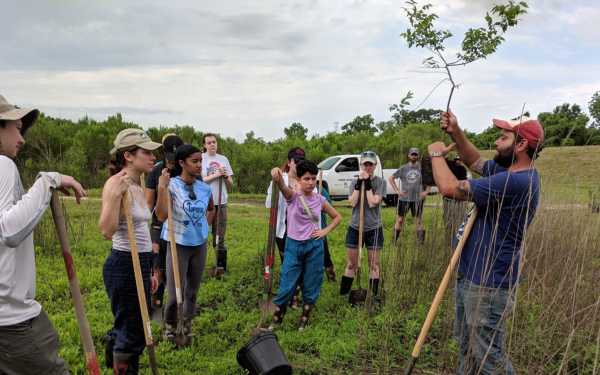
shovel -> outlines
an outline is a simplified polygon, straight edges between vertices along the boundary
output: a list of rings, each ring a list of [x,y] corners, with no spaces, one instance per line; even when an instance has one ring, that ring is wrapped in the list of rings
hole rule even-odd
[[[145,295],[141,270],[134,231],[131,210],[132,199],[129,193],[126,191],[122,198],[122,206],[125,213],[133,264],[138,296],[144,330],[146,344],[151,368],[154,375],[158,375],[158,371],[157,366],[148,313],[148,307]]]
[[[362,289],[360,284],[361,278],[361,257],[363,244],[362,243],[363,232],[364,216],[364,202],[365,189],[364,182],[361,186],[359,203],[360,205],[359,237],[358,240],[359,253],[358,256],[358,264],[356,270],[357,284],[358,290],[351,290],[349,296],[349,304],[354,305],[361,303],[365,301],[367,296],[367,289]]]
[[[172,337],[167,337],[167,340],[180,346],[185,348],[189,343],[189,337],[183,334],[183,299],[179,269],[177,252],[172,212],[172,199],[170,191],[167,191],[168,224],[169,229],[170,243],[171,248],[173,269],[175,288],[178,312],[178,326],[176,335]]]
[[[464,245],[473,226],[478,212],[477,206],[475,206],[467,223],[463,233],[455,250],[448,267],[431,306],[426,319],[412,353],[411,358],[405,372],[405,375],[410,375],[417,361],[421,349],[441,301],[449,283],[451,275],[457,263]]]
[[[273,180],[271,191],[271,202],[269,228],[265,267],[265,276],[263,294],[258,294],[258,304],[262,311],[261,317],[256,327],[252,327],[253,333],[255,336],[265,329],[261,328],[267,313],[272,313],[276,311],[276,306],[273,302],[273,299],[276,295],[271,294],[273,279],[273,270],[275,251],[276,242],[275,240],[276,236],[278,209],[279,195],[279,189],[277,183]]]
[[[221,201],[222,187],[223,177],[219,177],[219,184],[218,199],[217,214],[216,237],[216,244],[214,249],[215,253],[215,261],[214,266],[208,268],[207,273],[209,278],[215,278],[219,281],[224,273],[224,267],[218,267],[219,235],[220,222],[220,218],[221,208],[220,209]],[[215,231],[213,227],[213,234]]]
[[[100,372],[89,325],[75,269],[68,239],[65,221],[57,192],[53,189],[50,204],[52,213],[59,239],[70,285],[70,289],[81,336],[89,374],[92,375],[100,375]]]

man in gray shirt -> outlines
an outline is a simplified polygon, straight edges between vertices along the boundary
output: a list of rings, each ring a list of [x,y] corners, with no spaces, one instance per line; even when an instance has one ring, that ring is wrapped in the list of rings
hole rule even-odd
[[[425,198],[429,192],[430,189],[429,185],[423,190],[421,175],[421,165],[418,161],[419,157],[419,149],[414,147],[410,149],[408,154],[409,162],[403,165],[395,172],[389,178],[390,183],[399,197],[397,217],[392,238],[392,243],[394,247],[401,231],[404,219],[409,210],[415,221],[415,227],[419,244],[423,245],[425,237],[425,232],[422,225],[422,215]],[[402,191],[398,188],[395,182],[398,177],[401,181]]]

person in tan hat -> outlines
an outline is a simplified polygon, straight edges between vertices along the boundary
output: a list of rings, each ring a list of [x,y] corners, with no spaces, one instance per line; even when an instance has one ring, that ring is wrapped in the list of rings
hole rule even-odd
[[[130,194],[132,203],[130,207],[133,225],[146,296],[146,300],[150,300],[150,294],[155,292],[158,287],[158,281],[152,274],[153,249],[148,224],[152,217],[140,185],[140,176],[144,173],[150,173],[154,165],[155,158],[154,151],[163,147],[160,143],[153,142],[143,130],[131,128],[121,131],[117,136],[111,154],[116,154],[109,166],[111,176],[104,185],[102,196],[102,210],[98,225],[104,237],[112,240],[112,249],[103,267],[103,277],[106,291],[111,303],[111,310],[114,316],[114,325],[108,332],[109,339],[106,347],[105,358],[107,367],[114,367],[116,374],[138,374],[139,358],[146,346],[142,319],[134,274],[133,262],[124,209],[120,203],[124,194]]]
[[[9,103],[0,94],[0,189],[0,374],[70,374],[63,359],[58,356],[59,336],[41,305],[35,299],[36,279],[33,231],[41,219],[50,201],[52,189],[58,189],[70,196],[68,188],[73,189],[78,204],[86,194],[81,185],[71,177],[54,172],[40,172],[35,182],[25,194],[17,167],[12,160],[25,143],[23,136],[35,123],[40,112],[36,109],[18,109]]]

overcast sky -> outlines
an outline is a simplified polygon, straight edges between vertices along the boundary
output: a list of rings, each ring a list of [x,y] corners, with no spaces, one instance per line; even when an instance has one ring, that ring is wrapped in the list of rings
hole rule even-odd
[[[309,129],[309,134],[332,132],[336,121],[340,127],[357,116],[371,114],[377,122],[390,119],[389,104],[398,103],[410,89],[415,96],[411,103],[414,109],[444,77],[439,74],[421,74],[413,71],[431,53],[422,49],[409,49],[400,35],[408,26],[401,0],[308,0],[130,1],[27,0],[5,2],[2,7],[2,35],[0,63],[0,94],[21,107],[36,107],[48,115],[76,120],[86,115],[100,121],[120,111],[124,119],[146,127],[164,125],[190,125],[199,130],[215,132],[242,140],[251,129],[266,141],[282,137],[284,128],[297,121]],[[586,112],[591,95],[600,89],[600,7],[593,0],[530,0],[528,12],[509,33],[496,54],[467,66],[454,68],[454,78],[463,85],[454,94],[452,106],[462,126],[478,133],[491,124],[492,118],[517,118],[524,103],[533,116],[566,102],[579,104]],[[452,58],[466,28],[483,26],[485,12],[501,0],[431,0],[433,12],[440,16],[436,25],[454,32],[446,54]],[[451,84],[443,83],[421,107],[444,108]]]

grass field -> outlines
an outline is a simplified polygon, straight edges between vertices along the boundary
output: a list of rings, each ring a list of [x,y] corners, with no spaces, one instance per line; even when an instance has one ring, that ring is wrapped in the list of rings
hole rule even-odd
[[[591,213],[587,205],[588,191],[600,182],[590,155],[600,161],[600,147],[543,150],[540,162],[540,173],[545,184],[538,214],[529,231],[523,251],[523,282],[519,288],[516,315],[509,320],[506,342],[512,360],[520,374],[591,374],[599,372],[600,306],[600,254],[599,241],[600,215]],[[440,197],[429,197],[425,211],[424,223],[428,238],[424,247],[415,246],[412,218],[408,217],[399,251],[386,245],[382,254],[383,307],[377,310],[364,306],[352,309],[333,283],[325,281],[318,304],[307,329],[301,333],[297,332],[301,311],[288,312],[284,324],[276,330],[280,343],[296,373],[317,374],[402,373],[452,252],[449,246],[444,245]],[[258,322],[260,315],[256,296],[261,293],[264,258],[268,229],[268,210],[264,208],[264,195],[233,195],[230,203],[227,239],[229,250],[229,276],[224,280],[205,279],[200,287],[195,325],[195,341],[191,347],[178,349],[162,341],[161,326],[152,324],[160,374],[243,374],[235,358],[237,351],[252,337],[251,326]],[[106,332],[113,322],[102,279],[102,266],[112,243],[103,238],[97,226],[100,210],[100,199],[86,199],[79,207],[72,199],[63,201],[68,221],[68,229],[75,264],[98,356],[102,364]],[[51,216],[48,211],[35,233],[38,284],[37,300],[44,306],[61,337],[60,355],[67,361],[73,374],[86,374],[85,362],[66,274]],[[452,337],[453,291],[448,290],[420,356],[414,374],[440,374],[457,372],[457,349]],[[340,278],[345,266],[346,253],[344,240],[350,214],[346,201],[334,204],[344,218],[339,227],[328,236],[333,260]],[[383,227],[388,245],[395,214],[394,208],[383,209]],[[142,358],[142,373],[150,373],[145,354]],[[214,259],[210,251],[208,265]],[[363,286],[368,279],[363,272]],[[276,259],[277,274],[281,266]]]

